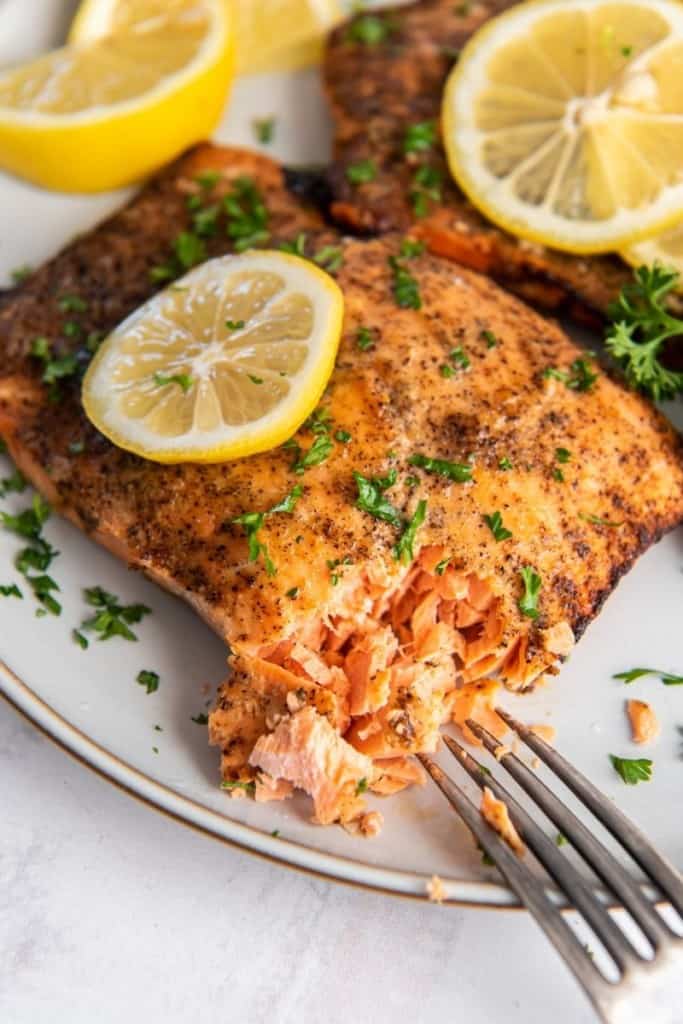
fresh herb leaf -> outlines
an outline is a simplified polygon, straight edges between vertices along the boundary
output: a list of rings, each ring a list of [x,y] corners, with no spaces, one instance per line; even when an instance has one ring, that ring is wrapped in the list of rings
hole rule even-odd
[[[346,169],[346,176],[349,182],[356,185],[370,182],[376,179],[377,170],[375,162],[370,159],[366,159],[350,165]]]
[[[234,321],[229,319],[225,321],[225,325],[229,331],[242,330],[245,326],[245,321],[243,320]]]
[[[220,207],[217,203],[206,207],[201,208],[194,214],[192,224],[195,235],[202,239],[216,236],[218,228],[218,220],[220,213]],[[202,262],[201,258],[195,262]]]
[[[410,194],[410,198],[414,213],[418,217],[425,217],[429,212],[431,202],[439,202],[442,196],[441,189],[443,178],[441,171],[428,165],[422,165],[414,172]]]
[[[364,793],[368,790],[368,784],[367,779],[364,777],[358,781],[356,788],[356,795],[360,795]]]
[[[542,580],[540,576],[532,566],[526,566],[520,570],[520,574],[524,587],[524,593],[518,602],[518,606],[523,615],[534,620],[539,617],[538,605],[542,584]]]
[[[623,521],[619,522],[610,521],[608,520],[592,514],[579,513],[579,518],[591,524],[613,528],[618,528],[623,525]]]
[[[89,645],[89,641],[81,631],[77,629],[72,629],[72,638],[76,644],[77,644],[84,650],[88,649]]]
[[[499,469],[505,471],[509,471],[513,469],[513,465],[509,458],[507,456],[500,458],[498,465]]]
[[[5,597],[13,596],[23,600],[23,595],[17,584],[10,584],[8,585],[0,585],[0,595]]]
[[[255,385],[260,385],[264,383],[264,379],[251,374],[247,374],[248,379]]]
[[[324,462],[328,457],[334,447],[333,441],[325,434],[319,434],[314,440],[311,446],[306,452],[302,454],[300,448],[297,457],[291,467],[292,471],[298,475],[303,474],[306,469],[316,466]]]
[[[362,351],[366,351],[375,345],[375,341],[370,329],[366,327],[359,327],[356,338],[357,347]]]
[[[141,670],[137,675],[136,680],[138,684],[145,687],[148,695],[158,690],[160,678],[157,672],[149,670]]]
[[[421,454],[413,454],[408,459],[409,464],[423,469],[427,472],[441,476],[458,483],[464,483],[472,480],[472,466],[468,464],[457,463],[442,459],[429,457]]]
[[[50,506],[42,500],[40,496],[36,494],[30,507],[15,515],[0,511],[0,521],[4,527],[19,536],[36,540],[40,539],[41,529],[49,517],[51,512]]]
[[[61,311],[66,312],[83,312],[87,311],[88,306],[87,302],[77,295],[73,294],[63,294],[58,301],[58,306]]]
[[[658,676],[664,685],[683,685],[683,675],[676,675],[656,669],[648,668],[636,668],[612,675],[614,679],[621,680],[629,684],[642,677],[650,675],[654,675]]]
[[[295,586],[285,592],[285,596],[291,599],[295,599],[299,593],[299,588]]]
[[[305,258],[305,250],[307,237],[306,233],[302,232],[297,235],[296,240],[289,242],[282,242],[279,247],[280,251],[290,253]]]
[[[400,258],[409,260],[418,257],[424,252],[425,248],[424,242],[410,238],[404,238],[401,244],[400,251]]]
[[[610,754],[609,758],[615,770],[627,785],[635,785],[642,781],[650,781],[652,776],[653,761],[649,759],[629,759]]]
[[[411,308],[415,310],[421,309],[421,300],[418,281],[410,273],[397,257],[391,256],[388,261],[391,269],[393,278],[392,287],[394,297],[398,306],[402,308]]]
[[[486,341],[487,347],[489,349],[496,347],[499,343],[498,339],[494,333],[487,329],[483,329],[480,334],[481,338]]]
[[[435,566],[435,571],[438,576],[443,576],[450,563],[450,557],[448,556],[443,559]]]
[[[221,172],[214,170],[206,170],[195,176],[195,180],[200,186],[203,191],[211,191],[217,184],[221,177]]]
[[[394,556],[396,560],[408,565],[413,561],[414,555],[413,548],[417,533],[420,527],[425,521],[427,510],[427,501],[423,499],[419,501],[415,511],[411,519],[404,524],[402,532],[394,548]]]
[[[335,432],[334,437],[337,441],[344,444],[348,443],[352,440],[352,436],[347,430],[340,429]]]
[[[204,726],[208,724],[208,714],[202,712],[194,716],[191,717],[191,721],[199,725]]]
[[[552,471],[552,476],[555,481],[560,483],[564,483],[565,479],[563,471],[555,466]]]
[[[268,228],[268,212],[261,195],[253,180],[247,176],[235,179],[233,189],[223,198],[223,207],[227,217],[227,234],[233,241],[236,252],[241,252],[269,239],[270,235]]]
[[[335,273],[343,266],[343,252],[341,247],[327,245],[314,254],[313,261],[318,265],[322,267],[330,273]]]
[[[683,336],[683,320],[673,315],[667,308],[667,298],[678,286],[679,274],[674,270],[655,263],[652,267],[642,266],[634,271],[634,280],[623,287],[618,299],[608,310],[612,322],[605,339],[606,348],[621,368],[629,385],[657,401],[672,398],[683,392],[683,372],[668,369],[659,359],[667,339]]]
[[[129,641],[137,641],[137,635],[128,627],[141,621],[143,617],[151,613],[151,609],[144,605],[139,603],[128,605],[122,605],[118,597],[106,591],[99,586],[84,589],[84,596],[87,604],[95,609],[95,614],[82,622],[80,627],[81,631],[93,632],[98,635],[98,640],[103,641],[119,636]]]
[[[463,346],[459,346],[450,351],[449,358],[458,366],[463,369],[470,367],[470,360],[464,351]]]
[[[393,30],[392,22],[386,18],[382,18],[372,14],[362,14],[353,21],[347,30],[346,37],[349,41],[372,47],[384,42]]]
[[[568,389],[586,393],[591,390],[599,375],[592,370],[589,360],[585,358],[577,358],[571,363],[568,371],[564,371],[554,367],[548,367],[543,373],[543,378],[553,378],[563,382]]]
[[[60,588],[54,579],[48,575],[44,574],[39,576],[27,576],[25,577],[32,589],[35,597],[47,611],[56,616],[60,615],[62,608],[58,601],[52,595],[53,590],[59,592]]]
[[[453,367],[447,364],[442,364],[440,367],[440,373],[443,378],[449,379],[455,376],[455,371]]]
[[[571,453],[568,449],[561,447],[555,448],[555,458],[559,463],[564,464],[568,463],[571,459]]]
[[[10,493],[22,493],[26,489],[27,483],[22,473],[16,468],[11,476],[0,480],[0,497],[4,497]]]
[[[265,118],[257,118],[252,121],[252,125],[255,137],[258,142],[264,145],[270,144],[274,140],[276,122],[274,116],[270,116]]]
[[[154,382],[157,387],[161,387],[169,385],[177,384],[184,393],[188,392],[194,384],[194,380],[191,375],[185,373],[170,375],[165,375],[159,372],[154,372]]]
[[[340,566],[352,565],[352,560],[350,556],[346,556],[343,558],[339,558],[331,560],[327,559],[326,564],[331,573],[331,582],[334,587],[339,583],[340,575],[333,571]]]
[[[259,540],[258,535],[268,516],[278,513],[292,514],[300,497],[303,493],[302,485],[296,485],[282,500],[270,509],[259,513],[245,513],[230,520],[235,524],[242,525],[248,541],[249,561],[257,561],[261,553],[268,576],[276,576],[277,570],[269,556],[266,546]]]
[[[483,518],[490,529],[496,541],[499,542],[509,539],[513,536],[512,532],[507,529],[503,526],[501,512],[497,511],[491,514],[484,514]]]
[[[402,522],[400,514],[384,495],[385,491],[396,482],[396,472],[392,471],[387,477],[383,478],[374,477],[369,479],[354,470],[353,476],[357,487],[357,494],[356,507],[377,519],[387,522],[396,527],[401,526]]]
[[[436,122],[431,120],[409,125],[405,132],[403,143],[403,152],[406,154],[426,151],[432,148],[436,141],[437,137]]]
[[[563,846],[567,844],[568,840],[566,838],[563,834],[558,832],[555,837],[555,843],[558,848]]]

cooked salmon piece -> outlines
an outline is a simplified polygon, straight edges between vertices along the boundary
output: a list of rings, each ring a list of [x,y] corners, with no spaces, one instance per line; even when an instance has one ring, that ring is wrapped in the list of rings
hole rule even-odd
[[[318,816],[348,815],[356,805],[345,791],[327,788],[315,752],[335,749],[346,765],[363,764],[368,788],[390,793],[422,777],[409,766],[414,753],[436,749],[441,724],[475,718],[495,733],[490,704],[496,685],[523,691],[557,666],[638,554],[683,519],[683,460],[680,439],[656,409],[600,371],[563,332],[490,281],[427,252],[408,258],[399,237],[370,241],[337,239],[346,316],[337,364],[317,419],[297,432],[296,443],[307,449],[322,428],[330,443],[327,458],[298,476],[288,447],[217,465],[158,465],[118,449],[94,430],[81,411],[78,376],[60,381],[58,401],[51,398],[31,349],[35,336],[46,336],[58,355],[88,360],[80,339],[92,331],[105,334],[156,288],[148,270],[168,253],[164,245],[187,225],[186,201],[200,168],[217,170],[217,194],[246,174],[267,208],[267,245],[277,245],[306,230],[311,241],[330,237],[327,229],[289,193],[277,165],[242,152],[202,147],[166,171],[118,215],[68,247],[0,305],[0,429],[18,466],[52,504],[96,540],[189,603],[229,645],[231,669],[210,715],[209,737],[221,752],[221,772],[226,782],[254,782],[262,795],[273,788],[250,760],[257,744],[278,730],[281,741],[324,739],[296,769],[321,804]],[[303,490],[291,514],[270,514],[258,534],[277,572],[270,576],[263,559],[252,560],[239,515],[271,509],[298,484]],[[66,330],[60,298],[78,294],[87,304],[79,337]],[[553,475],[558,446],[573,452],[560,484]],[[269,778],[299,784],[278,773],[282,756],[259,765]],[[497,541],[488,520],[497,511],[512,537]],[[539,584],[529,605],[522,575],[533,570]],[[215,253],[231,245],[223,229],[210,241]],[[566,387],[565,378],[581,371],[582,388]],[[465,353],[468,365],[455,368],[453,349]],[[483,331],[494,332],[498,344],[489,347]],[[331,734],[345,744],[327,746]]]
[[[644,744],[654,741],[660,734],[661,726],[656,714],[652,707],[647,702],[631,699],[626,702],[627,710],[632,732],[632,738],[635,743]]]
[[[502,838],[518,856],[523,856],[526,848],[510,817],[508,808],[504,801],[496,798],[489,787],[485,785],[482,794],[480,809],[482,815],[488,823]]]
[[[437,875],[433,875],[427,883],[426,888],[428,899],[432,902],[442,904],[447,897],[447,892],[442,879]]]
[[[372,761],[356,750],[332,727],[327,719],[307,706],[280,721],[272,732],[258,739],[249,757],[249,764],[261,769],[273,778],[286,780],[311,795],[314,802],[316,821],[321,824],[356,819],[364,808],[364,802],[360,796],[373,773]]]
[[[510,0],[481,0],[461,5],[450,0],[423,0],[410,5],[372,12],[384,28],[384,37],[367,46],[356,32],[362,13],[331,33],[324,64],[324,79],[333,117],[335,137],[334,163],[330,175],[333,197],[332,214],[353,231],[369,234],[398,231],[419,235],[435,253],[490,275],[505,287],[543,309],[564,310],[582,320],[603,314],[631,274],[618,257],[575,257],[520,240],[491,225],[466,199],[452,180],[438,136],[443,85],[465,41],[489,18],[512,5]],[[406,153],[404,143],[409,127],[428,123],[434,128],[434,145]],[[374,169],[372,180],[354,181],[354,167],[369,161]],[[421,186],[418,179],[424,167],[432,178]]]

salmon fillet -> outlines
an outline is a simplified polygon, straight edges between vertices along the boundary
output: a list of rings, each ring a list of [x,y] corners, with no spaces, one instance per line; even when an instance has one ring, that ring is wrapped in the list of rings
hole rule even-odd
[[[149,268],[166,257],[171,240],[186,225],[186,199],[198,170],[219,170],[218,191],[247,174],[268,207],[268,245],[322,229],[317,215],[292,199],[275,164],[250,154],[204,146],[170,167],[117,216],[66,249],[19,288],[0,308],[0,430],[17,464],[54,507],[123,559],[190,603],[232,649],[231,670],[209,718],[210,740],[222,750],[222,777],[254,787],[259,799],[281,798],[304,780],[315,798],[319,821],[360,815],[363,789],[389,794],[422,779],[409,756],[436,748],[441,724],[485,712],[494,674],[513,689],[527,689],[542,672],[553,671],[636,556],[683,518],[683,461],[680,440],[652,406],[599,372],[586,391],[570,386],[583,353],[557,328],[487,279],[428,253],[408,255],[399,238],[340,241],[343,263],[336,276],[345,296],[345,324],[339,355],[321,411],[293,439],[304,450],[323,433],[331,444],[327,459],[297,475],[290,446],[222,465],[158,465],[116,448],[84,419],[77,383],[62,382],[60,400],[52,401],[30,350],[35,336],[49,337],[59,355],[82,353],[80,337],[67,336],[59,297],[76,294],[87,302],[82,332],[107,332],[153,291]],[[258,534],[276,573],[261,555],[253,562],[239,515],[272,509],[298,486],[303,490],[288,511],[270,513]],[[532,568],[541,581],[536,618],[524,613],[522,571]],[[571,452],[561,483],[556,474],[559,447]],[[210,242],[212,255],[230,248],[221,232]],[[363,832],[377,831],[379,821],[367,818]]]
[[[373,13],[387,29],[385,38],[368,46],[357,38],[354,28],[366,15],[361,14],[333,32],[328,43],[324,67],[325,83],[334,121],[335,157],[331,175],[333,217],[354,231],[369,234],[410,230],[424,239],[432,251],[487,274],[512,291],[544,309],[562,310],[582,320],[603,314],[631,273],[618,257],[576,257],[524,242],[492,226],[465,198],[451,178],[440,140],[426,150],[405,154],[403,143],[408,126],[431,121],[438,131],[443,86],[459,50],[483,21],[512,5],[508,0],[485,0],[462,4],[447,0],[424,0],[416,4]],[[373,181],[354,184],[348,177],[350,167],[371,159],[377,171]],[[415,176],[422,167],[430,167],[434,179],[421,186]],[[423,207],[416,216],[416,194]],[[427,192],[436,185],[437,191],[432,198]]]

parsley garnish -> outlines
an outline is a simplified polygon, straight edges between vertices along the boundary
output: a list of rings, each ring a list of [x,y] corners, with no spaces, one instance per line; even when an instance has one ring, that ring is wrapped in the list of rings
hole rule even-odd
[[[348,443],[352,440],[352,436],[347,430],[340,429],[335,432],[334,436],[337,441],[344,444]]]
[[[509,458],[506,456],[500,459],[498,464],[498,468],[504,471],[509,471],[513,469],[513,465]]]
[[[325,246],[313,255],[313,261],[318,265],[324,268],[329,273],[335,273],[343,266],[343,251],[341,247],[333,246]]]
[[[49,395],[52,401],[59,398],[58,380],[73,376],[78,370],[78,360],[75,354],[69,354],[60,358],[53,359],[51,345],[47,338],[41,336],[33,339],[30,349],[30,355],[43,363],[42,382],[50,386]]]
[[[447,379],[451,378],[455,375],[455,371],[452,366],[443,363],[440,367],[440,372],[441,376]]]
[[[258,142],[265,145],[269,144],[273,141],[275,132],[275,118],[271,116],[266,118],[258,118],[253,120],[252,123],[254,134]]]
[[[290,242],[282,242],[279,247],[280,251],[289,253],[303,257],[305,257],[306,233],[300,232],[294,241]]]
[[[10,493],[22,493],[26,489],[27,483],[22,473],[17,469],[8,477],[0,480],[0,498],[5,496]]]
[[[59,309],[64,312],[84,312],[87,310],[88,306],[87,302],[77,295],[71,294],[64,294],[59,298],[58,303]]]
[[[497,346],[499,342],[498,339],[494,333],[487,329],[483,329],[480,333],[481,338],[486,341],[487,347],[489,349]]]
[[[441,186],[443,178],[441,171],[428,165],[422,165],[414,172],[410,194],[410,198],[414,213],[418,217],[424,217],[429,213],[430,201],[439,202],[441,198]]]
[[[345,566],[353,564],[350,556],[345,556],[343,559],[339,558],[331,560],[329,558],[326,562],[327,567],[331,573],[331,582],[334,587],[339,583],[340,575],[334,572],[334,570],[341,566]]]
[[[383,478],[374,477],[369,479],[354,470],[353,476],[358,490],[356,507],[378,519],[397,527],[402,525],[400,514],[384,495],[384,492],[396,482],[397,474],[395,470],[391,470],[387,476]]]
[[[368,784],[367,779],[364,777],[358,781],[356,788],[356,795],[360,795],[364,793],[368,790]]]
[[[393,295],[398,306],[402,308],[411,308],[415,310],[421,309],[421,300],[418,281],[414,278],[397,257],[391,256],[388,261],[393,275]]]
[[[553,479],[557,482],[564,483],[565,479],[563,471],[555,466],[552,471],[552,475]]]
[[[555,458],[559,463],[564,464],[568,463],[571,459],[571,453],[568,449],[561,447],[555,448]]]
[[[154,372],[154,384],[159,387],[176,384],[181,388],[184,393],[190,390],[194,383],[192,376],[184,373],[167,376],[159,372]]]
[[[621,680],[629,684],[642,677],[649,675],[654,675],[658,676],[664,685],[683,685],[683,675],[676,675],[656,669],[648,668],[636,668],[612,675],[614,679]]]
[[[248,379],[255,385],[260,385],[264,383],[264,379],[251,374],[247,374]]]
[[[363,14],[355,19],[349,27],[346,34],[347,40],[369,46],[374,46],[385,41],[393,29],[391,22],[385,18],[370,14]]]
[[[285,592],[285,596],[291,599],[295,599],[299,593],[299,589],[296,585]]]
[[[410,238],[406,238],[402,241],[399,254],[402,259],[411,259],[416,258],[424,252],[425,248],[424,242]]]
[[[458,366],[464,369],[468,368],[470,365],[470,360],[460,345],[450,351],[449,358]]]
[[[228,790],[242,788],[249,793],[253,793],[255,790],[255,782],[251,781],[229,780],[225,780],[220,783],[220,788]]]
[[[141,670],[136,677],[136,680],[138,684],[145,687],[148,695],[158,690],[160,678],[157,672],[149,670]]]
[[[226,327],[229,331],[242,330],[245,326],[245,321],[241,320],[235,321],[229,319],[224,322]]]
[[[617,528],[622,526],[624,522],[616,522],[607,520],[592,514],[579,513],[579,518],[594,525],[598,525],[613,528]]]
[[[370,329],[366,327],[360,327],[357,332],[356,341],[358,347],[361,351],[365,351],[374,346],[375,342]]]
[[[520,570],[520,574],[524,587],[524,593],[518,602],[518,606],[523,615],[534,620],[539,617],[538,604],[542,582],[540,575],[530,566],[526,566]]]
[[[11,584],[7,585],[0,585],[0,595],[6,597],[13,596],[23,600],[23,595],[17,584]]]
[[[613,323],[606,334],[605,346],[621,367],[630,386],[641,391],[656,400],[669,399],[683,392],[683,372],[670,370],[662,364],[659,357],[666,340],[683,335],[683,321],[670,313],[666,306],[667,297],[678,285],[679,273],[656,263],[651,267],[643,266],[634,271],[634,280],[622,288],[619,298],[608,310]]]
[[[589,361],[585,358],[577,358],[571,363],[568,371],[564,371],[554,367],[548,367],[543,373],[543,378],[553,378],[563,382],[568,389],[583,392],[589,392],[599,375],[591,369]]]
[[[175,240],[173,244],[175,254],[182,269],[188,270],[207,259],[206,246],[202,239],[190,232],[182,232]]]
[[[496,541],[499,542],[509,539],[513,536],[512,532],[507,529],[503,526],[501,513],[497,511],[491,514],[484,514],[483,518],[490,529]]]
[[[472,478],[472,466],[468,464],[457,463],[442,459],[428,457],[421,454],[413,454],[408,459],[408,464],[424,469],[426,472],[438,475],[459,483],[469,482]]]
[[[410,520],[404,523],[403,530],[394,548],[394,558],[406,565],[413,561],[414,555],[413,547],[418,530],[425,520],[427,509],[427,501],[423,499],[419,501],[415,511]]]
[[[89,641],[82,632],[77,629],[73,629],[71,634],[73,641],[79,645],[83,650],[88,649],[89,645]]]
[[[410,125],[406,130],[403,141],[403,150],[405,154],[417,152],[423,152],[428,150],[435,144],[437,135],[435,121],[431,120]]]
[[[610,753],[609,758],[615,770],[627,785],[635,785],[642,781],[650,781],[652,774],[653,761],[649,759],[632,759],[622,758]]]
[[[96,610],[95,614],[81,623],[80,630],[97,633],[99,641],[104,641],[116,636],[120,636],[129,641],[137,641],[137,635],[128,627],[141,621],[143,617],[151,613],[151,609],[140,603],[123,606],[117,596],[107,592],[99,586],[84,589],[85,602]]]
[[[270,236],[268,228],[268,212],[260,193],[251,178],[247,177],[235,178],[233,190],[223,198],[223,207],[227,217],[227,233],[234,243],[235,251],[241,252],[257,244],[267,242]]]
[[[346,169],[346,176],[350,183],[355,184],[361,184],[373,181],[376,178],[377,170],[374,160],[366,159],[350,165]]]
[[[0,520],[4,527],[17,535],[29,540],[30,544],[19,552],[15,560],[15,567],[24,577],[42,606],[38,611],[44,613],[48,611],[55,615],[61,614],[61,606],[53,596],[52,592],[59,590],[58,584],[45,572],[58,553],[42,536],[42,528],[50,515],[50,507],[37,494],[33,500],[32,505],[16,515],[0,512]],[[29,575],[33,569],[41,574],[37,576]]]
[[[315,438],[311,446],[305,453],[301,454],[301,450],[297,445],[298,451],[297,456],[291,467],[292,471],[299,475],[303,474],[306,469],[316,466],[324,462],[328,457],[334,447],[333,442],[327,434],[319,434]]]
[[[302,485],[296,485],[281,501],[267,511],[258,513],[245,513],[231,520],[232,523],[242,525],[248,541],[249,561],[258,561],[259,554],[263,554],[266,571],[269,576],[273,576],[278,572],[269,556],[266,546],[259,540],[257,534],[263,526],[267,517],[277,513],[283,513],[292,514],[299,499],[303,493]]]
[[[196,724],[204,726],[208,724],[208,714],[202,712],[194,716],[191,717],[191,721]]]
[[[555,837],[555,843],[557,847],[561,847],[567,844],[568,840],[566,838],[563,834],[558,832]]]

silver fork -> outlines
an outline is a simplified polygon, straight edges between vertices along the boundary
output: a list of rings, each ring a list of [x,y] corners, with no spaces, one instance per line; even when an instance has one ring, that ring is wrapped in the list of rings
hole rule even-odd
[[[592,955],[578,939],[539,879],[516,855],[482,817],[478,808],[451,778],[428,755],[417,755],[424,767],[549,938],[585,990],[601,1020],[609,1024],[681,1024],[683,1020],[683,939],[671,928],[626,869],[569,808],[513,753],[503,753],[499,762],[546,815],[606,886],[610,897],[626,909],[651,947],[648,957],[630,941],[586,879],[503,785],[453,738],[444,735],[444,743],[479,787],[488,786],[494,795],[506,803],[514,826],[574,909],[582,915],[611,958],[619,978],[615,981],[606,976]],[[503,710],[496,711],[538,757],[544,761],[624,847],[656,889],[683,919],[683,878],[632,823],[603,794],[552,747]],[[473,720],[466,723],[491,754],[500,748],[500,742]]]

